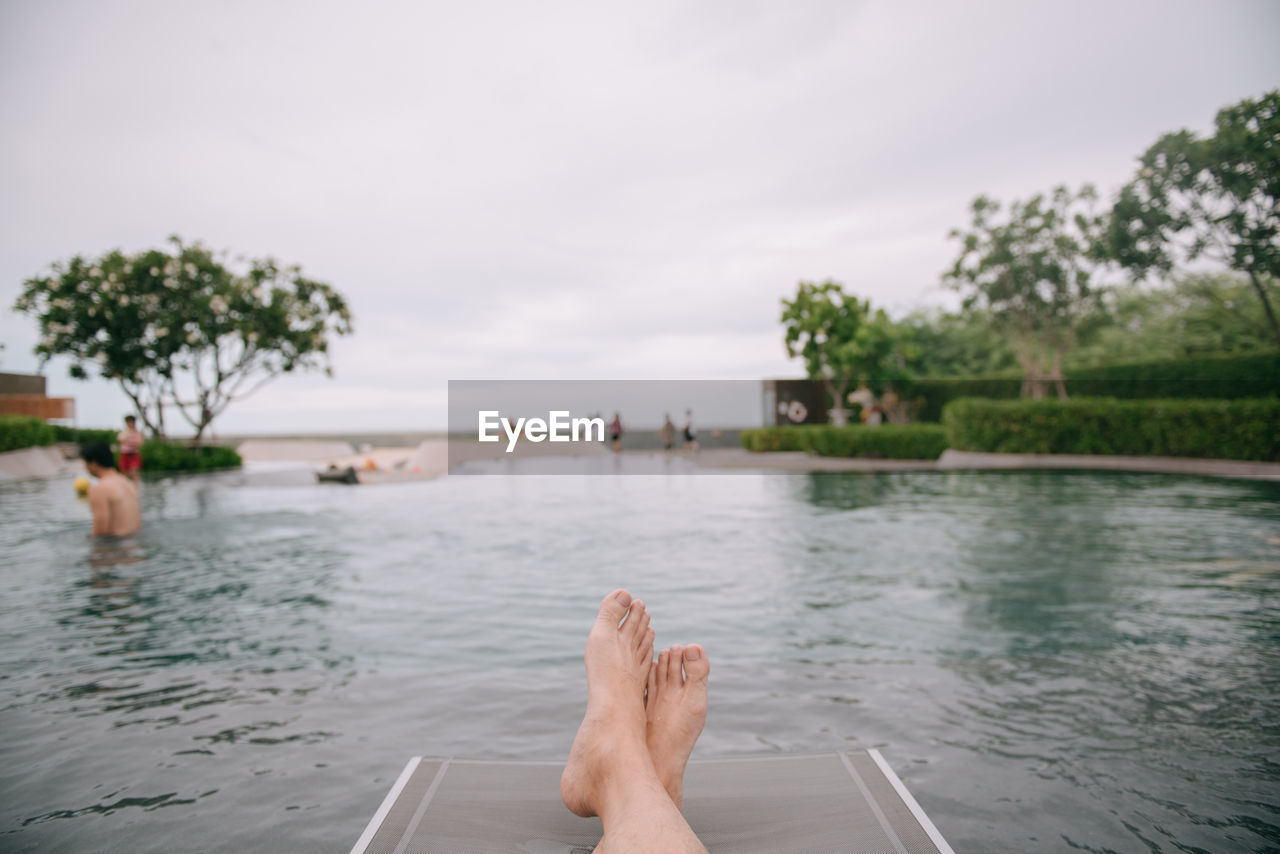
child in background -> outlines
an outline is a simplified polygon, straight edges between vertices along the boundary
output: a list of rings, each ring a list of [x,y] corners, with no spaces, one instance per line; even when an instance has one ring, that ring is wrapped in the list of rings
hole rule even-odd
[[[137,486],[141,465],[141,449],[144,439],[143,434],[136,428],[136,418],[131,415],[125,417],[126,428],[118,434],[117,439],[119,447],[119,471]]]

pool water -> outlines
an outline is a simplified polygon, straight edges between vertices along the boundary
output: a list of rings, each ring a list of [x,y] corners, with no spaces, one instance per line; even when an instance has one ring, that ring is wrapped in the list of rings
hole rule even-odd
[[[143,535],[108,545],[88,541],[88,509],[67,480],[0,483],[0,851],[348,851],[411,754],[553,759],[566,755],[585,702],[580,650],[600,596],[625,585],[651,607],[659,644],[702,642],[712,658],[711,714],[695,756],[878,747],[957,851],[1250,851],[1280,848],[1280,483],[1114,473],[970,473],[461,477],[381,487],[316,487],[302,470],[256,470],[145,483]]]

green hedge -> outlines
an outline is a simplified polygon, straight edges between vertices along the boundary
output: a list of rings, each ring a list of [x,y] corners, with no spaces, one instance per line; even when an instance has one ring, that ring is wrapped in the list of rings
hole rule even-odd
[[[842,427],[824,426],[816,429],[812,438],[813,449],[819,456],[834,457],[861,457],[891,459],[937,459],[947,447],[945,432],[938,424],[910,424],[904,425],[882,424],[873,426],[855,425]]]
[[[150,472],[194,472],[239,467],[243,461],[233,448],[222,446],[208,446],[190,447],[183,443],[149,440],[142,446],[143,470]],[[50,425],[38,418],[25,416],[5,415],[0,417],[0,452],[53,444],[57,441],[75,441],[81,443],[98,440],[113,444],[117,431],[106,429],[78,429],[59,425]]]
[[[1071,397],[1100,396],[1129,399],[1239,399],[1280,395],[1280,351],[1256,354],[1193,358],[1065,370],[1067,391]],[[919,400],[921,405],[916,417],[923,421],[938,421],[948,401],[962,398],[1017,399],[1020,395],[1022,379],[1017,373],[979,378],[946,378],[920,379],[898,384],[900,396],[905,400]]]
[[[949,447],[969,451],[1017,453],[1102,454],[1214,458],[1280,462],[1280,399],[1210,400],[1118,400],[1110,398],[1079,398],[1068,401],[1001,401],[970,399],[952,401],[944,409],[943,422]]]
[[[821,456],[897,459],[936,459],[947,447],[944,428],[935,424],[919,424],[899,425],[883,424],[874,426],[856,425],[837,427],[828,425],[762,428],[742,431],[742,444],[746,449],[757,452],[786,451],[812,451]]]
[[[82,444],[91,441],[103,441],[114,445],[118,431],[113,429],[79,428],[62,425],[51,425],[56,441],[61,442],[73,442]]]
[[[40,418],[16,415],[1,415],[0,420],[0,452],[16,450],[36,446],[46,446],[56,442],[54,429]]]
[[[1256,398],[1280,395],[1280,351],[1233,356],[1207,357],[1076,369],[1067,373],[1067,392],[1074,396],[1103,396],[1131,399],[1160,399],[1164,398],[1227,399]]]
[[[157,440],[147,440],[142,447],[143,472],[197,472],[239,467],[243,461],[233,448],[224,446],[203,446],[191,447],[182,443]]]
[[[809,451],[813,449],[812,436],[815,431],[822,428],[815,426],[785,426],[742,430],[740,436],[741,445],[747,450],[755,452]]]

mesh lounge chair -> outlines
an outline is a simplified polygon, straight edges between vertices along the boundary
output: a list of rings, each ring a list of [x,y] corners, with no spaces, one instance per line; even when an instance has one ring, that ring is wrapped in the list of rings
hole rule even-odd
[[[950,847],[877,750],[812,755],[693,760],[685,775],[685,818],[710,852],[777,854],[781,852],[870,852],[877,854],[953,854]],[[559,799],[559,780],[564,762],[416,758],[411,759],[354,847],[351,854],[510,854],[588,854],[602,835],[599,820],[572,816]]]

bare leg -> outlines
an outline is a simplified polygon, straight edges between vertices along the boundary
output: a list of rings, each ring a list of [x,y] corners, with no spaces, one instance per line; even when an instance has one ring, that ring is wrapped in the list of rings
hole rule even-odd
[[[650,671],[646,704],[647,729],[646,741],[656,772],[677,809],[683,809],[683,775],[691,752],[705,722],[707,711],[709,661],[702,647],[697,644],[682,648],[679,644],[661,652]]]
[[[644,605],[622,589],[606,597],[588,637],[585,654],[588,688],[587,712],[573,744],[561,782],[562,800],[576,815],[601,817],[605,834],[595,850],[601,854],[619,854],[623,852],[706,852],[670,798],[658,776],[646,744],[646,717],[644,693],[653,660],[653,634]]]

